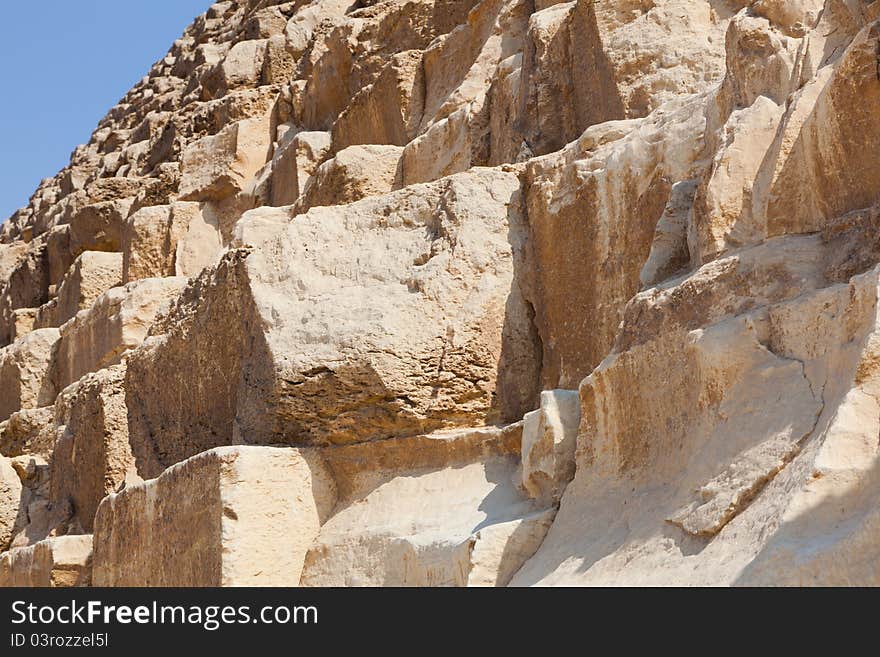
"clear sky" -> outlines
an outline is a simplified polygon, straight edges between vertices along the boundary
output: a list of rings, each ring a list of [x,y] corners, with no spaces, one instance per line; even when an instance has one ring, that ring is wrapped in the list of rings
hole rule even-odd
[[[87,141],[98,122],[171,46],[192,20],[211,5],[210,0],[4,0],[0,4],[0,24],[3,28],[0,40],[0,222],[5,221],[15,209],[24,206],[41,179],[52,176],[68,162],[71,151],[78,145]]]

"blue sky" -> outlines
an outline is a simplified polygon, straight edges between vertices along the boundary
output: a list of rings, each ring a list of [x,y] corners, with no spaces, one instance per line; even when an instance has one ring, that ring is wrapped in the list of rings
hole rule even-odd
[[[6,0],[0,4],[0,23],[4,27],[0,47],[0,223],[16,209],[24,206],[41,179],[53,175],[68,162],[71,151],[79,144],[86,142],[98,122],[170,47],[194,18],[210,6],[212,0],[42,0],[38,2]]]

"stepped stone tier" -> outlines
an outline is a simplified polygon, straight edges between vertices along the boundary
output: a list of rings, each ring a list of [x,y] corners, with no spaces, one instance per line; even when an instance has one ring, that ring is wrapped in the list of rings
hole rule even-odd
[[[880,7],[880,0],[229,0],[212,4],[97,127],[90,140],[0,228],[0,586],[169,586],[880,585]]]

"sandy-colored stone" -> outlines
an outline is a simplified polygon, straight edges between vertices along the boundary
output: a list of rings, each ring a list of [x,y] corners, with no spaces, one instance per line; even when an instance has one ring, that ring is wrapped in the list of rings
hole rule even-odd
[[[51,326],[59,326],[75,316],[79,311],[89,308],[99,296],[108,290],[122,284],[123,257],[121,253],[113,253],[86,251],[76,259],[58,289]]]
[[[484,170],[334,208],[315,208],[291,220],[284,210],[261,210],[247,214],[238,224],[237,245],[250,247],[230,253],[217,269],[205,273],[186,290],[171,314],[153,329],[153,336],[129,358],[127,389],[133,434],[156,444],[160,462],[167,465],[214,446],[242,441],[305,444],[343,443],[422,433],[441,427],[520,419],[534,404],[538,356],[531,316],[520,286],[525,232],[517,176],[498,170]]]
[[[393,56],[374,83],[362,89],[353,99],[334,124],[332,130],[333,151],[340,151],[355,144],[387,144],[404,146],[414,137],[422,118],[425,85],[422,69],[422,53],[418,51],[407,51]]]
[[[188,147],[182,155],[179,195],[180,200],[199,201],[217,201],[233,195],[243,190],[246,183],[266,162],[271,154],[271,138],[268,123],[265,119],[253,118],[231,124],[216,135],[205,137]]]
[[[91,586],[91,570],[92,536],[86,535],[57,537],[45,540],[28,547],[17,548],[0,555],[0,587],[25,587],[54,588]]]
[[[205,267],[215,264],[222,249],[222,239],[218,214],[209,203],[177,202],[170,205],[154,206],[141,209],[131,215],[127,221],[123,249],[123,279],[126,283],[145,278],[198,275]]]
[[[260,82],[268,41],[264,39],[240,41],[230,48],[224,59],[211,70],[202,81],[203,88],[213,97],[221,96],[230,90],[240,87],[250,87],[257,86]]]
[[[879,3],[850,0],[320,0],[214,2],[121,100],[57,175],[45,179],[0,231],[0,447],[22,489],[0,512],[14,520],[1,568],[18,562],[21,583],[49,582],[51,567],[34,567],[37,543],[95,529],[103,584],[472,585],[870,585],[879,583],[880,340],[876,326],[880,267]]]
[[[574,475],[575,463],[575,444],[580,422],[580,405],[577,391],[556,390],[542,392],[539,409],[526,414],[523,421],[522,454],[522,485],[530,496],[537,499],[558,501],[568,483]]]
[[[69,251],[71,260],[86,251],[107,251],[116,252],[121,251],[123,228],[134,199],[109,200],[83,207],[69,220]]]
[[[401,177],[401,156],[403,148],[397,146],[381,145],[370,145],[366,146],[351,146],[337,153],[335,157],[325,162],[314,171],[294,208],[294,212],[301,213],[312,207],[344,204],[359,200],[368,196],[383,194],[400,187]]]
[[[23,318],[17,311],[23,309],[36,309],[49,300],[50,270],[50,261],[49,250],[46,239],[30,242],[17,259],[6,279],[0,279],[0,345],[7,345],[14,341],[20,332],[27,333],[26,319],[27,312]]]
[[[658,223],[676,199],[672,197],[673,183],[695,179],[706,163],[700,159],[706,120],[701,112],[705,99],[700,95],[679,103],[673,102],[646,119],[604,123],[587,129],[580,138],[559,152],[531,160],[526,167],[528,213],[536,278],[534,304],[544,352],[542,382],[543,388],[573,388],[603,359],[613,344],[624,305],[639,290],[641,269],[650,255]]]
[[[11,345],[0,350],[0,379],[3,383],[0,387],[0,419],[5,420],[13,413],[21,409],[31,409],[49,405],[54,401],[57,388],[52,376],[52,366],[59,346],[60,334],[59,329],[49,328],[33,331]]]
[[[231,447],[209,451],[168,469],[157,479],[130,486],[102,501],[95,522],[93,584],[99,586],[298,586],[306,552],[317,534],[322,520],[335,504],[335,488],[319,457],[306,451],[260,447]]]
[[[138,481],[135,456],[129,443],[127,412],[124,387],[125,369],[122,364],[86,376],[60,393],[55,405],[57,429],[57,439],[52,456],[50,502],[59,506],[69,503],[74,510],[74,518],[85,531],[90,531],[98,505],[107,494],[114,492],[123,484]]]
[[[7,550],[13,537],[22,521],[23,509],[27,502],[26,498],[23,498],[23,488],[22,483],[10,460],[4,456],[0,456],[0,550]]]
[[[707,265],[680,286],[638,295],[624,322],[642,325],[646,332],[633,331],[581,386],[583,429],[579,439],[577,475],[566,491],[559,514],[542,547],[513,583],[646,584],[853,583],[855,574],[873,581],[860,563],[863,541],[873,521],[859,510],[854,521],[831,530],[819,490],[839,500],[853,484],[865,491],[853,504],[864,504],[874,489],[862,473],[877,449],[858,447],[876,425],[870,393],[874,385],[877,269],[827,287],[820,273],[786,278],[783,269],[759,257],[743,288],[728,273],[735,260]],[[799,252],[803,267],[819,261],[815,240],[784,238],[797,247],[784,261],[789,268]],[[821,526],[835,540],[810,540],[802,528]],[[820,455],[853,449],[853,458],[824,463]],[[643,323],[662,308],[669,321],[661,325]],[[597,530],[588,530],[584,518],[590,518]],[[855,417],[865,422],[856,430]]]
[[[54,383],[59,391],[84,375],[118,363],[127,351],[136,347],[143,341],[156,317],[167,310],[186,284],[187,279],[180,277],[145,279],[111,289],[97,298],[89,309],[81,311],[55,333],[60,335],[54,360]]]
[[[54,449],[55,439],[54,407],[48,406],[34,409],[23,409],[10,415],[9,419],[0,424],[0,454],[11,457],[15,457],[28,454],[41,456],[45,458],[49,457]]]
[[[522,427],[518,424],[507,428],[470,429],[324,450],[326,462],[336,478],[339,497],[335,513],[324,524],[306,559],[302,582],[303,586],[425,586],[504,585],[538,546],[553,517],[554,510],[538,506],[519,494],[513,482]]]
[[[271,193],[273,206],[293,205],[307,185],[310,178],[318,167],[324,162],[330,152],[331,136],[329,132],[309,132],[303,131],[292,133],[290,138],[280,144],[275,154],[272,172]]]

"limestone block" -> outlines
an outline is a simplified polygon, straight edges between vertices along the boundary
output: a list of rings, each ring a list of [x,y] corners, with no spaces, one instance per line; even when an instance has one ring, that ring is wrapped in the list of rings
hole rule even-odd
[[[470,125],[470,108],[466,107],[452,113],[447,117],[433,124],[426,132],[415,139],[404,148],[402,162],[403,184],[408,185],[430,181],[465,171],[471,166],[472,143]]]
[[[116,200],[108,200],[82,207],[71,218],[69,224],[69,252],[71,261],[84,251],[107,251],[116,252],[121,251],[123,228],[134,198]]]
[[[331,136],[329,132],[297,132],[291,139],[280,145],[273,163],[271,188],[272,206],[292,205],[297,200],[315,171],[324,161],[330,152]]]
[[[170,276],[173,271],[172,247],[170,243],[171,235],[171,206],[161,205],[142,208],[133,213],[127,220],[123,237],[123,252],[122,281],[127,283],[144,278]]]
[[[227,91],[242,87],[253,87],[259,85],[267,44],[267,39],[257,39],[238,42],[230,48],[224,59],[211,70],[202,81],[203,86],[210,95],[215,98],[224,95]]]
[[[81,310],[88,308],[104,292],[122,283],[122,254],[86,251],[76,259],[58,289],[57,296],[57,305],[54,312],[54,325],[59,326],[73,317]]]
[[[815,26],[825,4],[824,0],[759,0],[753,4],[752,9],[757,15],[765,17],[781,29],[792,36],[801,37]]]
[[[351,146],[337,153],[335,157],[323,163],[309,179],[301,197],[295,205],[295,212],[300,213],[316,206],[338,205],[359,200],[365,197],[387,193],[401,186],[401,161],[402,147],[381,145],[369,145],[367,146]]]
[[[307,557],[301,584],[308,586],[430,586],[505,585],[524,561],[537,549],[555,513],[519,495],[514,482],[522,425],[504,428],[467,429],[324,450],[326,462],[336,478],[339,495],[336,513],[324,524]]]
[[[111,289],[98,297],[90,308],[80,312],[72,319],[63,325],[56,334],[60,334],[57,350],[55,380],[58,389],[62,389],[86,374],[118,363],[125,352],[139,345],[146,336],[156,316],[166,311],[186,284],[187,279],[179,277],[145,279]]]
[[[524,488],[532,498],[559,501],[565,487],[574,475],[576,439],[580,421],[580,401],[577,391],[555,390],[542,392],[540,408],[525,415],[523,422],[522,457],[522,482]]]
[[[127,282],[145,278],[175,276],[195,276],[204,268],[215,263],[222,248],[222,241],[218,218],[209,205],[192,202],[177,202],[170,205],[147,207],[133,213],[127,222],[123,250],[123,280]]]
[[[440,427],[515,420],[536,403],[537,346],[531,316],[520,289],[525,229],[519,206],[519,180],[514,174],[488,169],[332,208],[315,208],[291,221],[286,211],[262,209],[248,213],[237,226],[236,249],[190,285],[169,316],[153,329],[153,337],[129,357],[127,394],[137,440],[153,441],[164,465],[234,440],[296,444],[336,444],[423,433]]]
[[[878,455],[873,437],[880,426],[872,391],[877,389],[877,267],[838,283],[828,284],[823,260],[844,246],[808,237],[789,237],[738,252],[661,289],[640,293],[626,311],[621,339],[610,356],[581,384],[582,418],[577,473],[568,487],[548,538],[512,584],[779,584],[846,584],[876,581],[868,539],[877,525],[872,508],[878,492],[871,475]],[[842,500],[855,516],[841,523]],[[606,537],[616,536],[611,549]]]
[[[296,77],[295,70],[297,60],[289,48],[284,34],[276,34],[267,39],[267,41],[261,76],[262,83],[267,85],[284,84]]]
[[[299,23],[295,16],[293,25],[288,25],[287,36],[293,48],[298,49],[305,39],[316,33],[314,44],[308,51],[305,63],[311,74],[303,82],[295,119],[307,130],[328,130],[360,89],[372,82],[372,78],[387,62],[387,55],[404,50],[422,48],[428,43],[427,35],[415,25],[423,21],[424,11],[430,8],[431,2],[409,2],[395,7],[390,11],[361,17],[329,16],[328,24],[316,34],[317,17]],[[382,30],[393,37],[400,36],[393,44],[387,43],[377,49],[385,51],[380,61],[364,62],[371,70],[361,76],[356,55],[372,49],[368,37]]]
[[[197,276],[207,267],[215,265],[223,248],[223,241],[221,233],[221,218],[211,210],[210,204],[200,205],[193,203],[178,202],[172,205],[171,216],[172,240],[175,244],[174,249],[174,268],[173,275],[185,277]]]
[[[862,29],[832,65],[823,68],[786,109],[782,125],[761,166],[753,192],[752,214],[754,221],[766,237],[819,230],[831,220],[847,212],[875,204],[880,190],[880,173],[868,162],[869,154],[880,141],[880,135],[874,113],[876,104],[872,99],[880,97],[880,82],[876,73],[876,44],[880,27],[874,25]]]
[[[26,335],[36,328],[41,328],[38,322],[39,309],[31,308],[20,308],[13,311],[10,337],[12,342]]]
[[[512,161],[505,158],[493,159],[493,139],[496,154],[500,148],[498,143],[514,140],[517,149],[522,140],[493,130],[501,122],[517,123],[520,112],[519,92],[513,97],[507,98],[498,90],[510,72],[507,66],[514,62],[517,69],[521,67],[525,28],[531,8],[528,3],[515,0],[489,0],[477,4],[469,14],[466,22],[433,42],[425,49],[422,60],[424,72],[424,107],[416,138],[408,144],[404,153],[404,184],[426,182],[466,170],[472,166]]]
[[[305,554],[318,532],[320,524],[336,503],[334,485],[319,457],[307,451],[261,447],[229,447],[202,453],[167,470],[157,479],[126,487],[122,492],[106,497],[99,508],[95,523],[93,584],[100,586],[298,586]]]
[[[415,136],[422,118],[424,103],[424,79],[422,71],[422,51],[408,51],[393,56],[374,83],[360,90],[334,124],[332,129],[333,147],[336,152],[356,144],[388,144],[404,146]]]
[[[524,91],[524,111],[528,119],[527,141],[533,153],[542,154],[557,150],[574,139],[590,125],[626,118],[626,108],[616,88],[613,71],[603,50],[602,35],[591,3],[569,2],[554,5],[533,14],[530,18],[523,67],[526,87]]]
[[[57,439],[52,457],[50,502],[60,506],[69,503],[74,510],[74,518],[85,531],[92,531],[93,520],[99,504],[106,495],[115,491],[122,483],[138,481],[133,453],[128,439],[128,422],[124,387],[125,370],[123,365],[117,365],[85,376],[61,392],[56,403]]]
[[[274,35],[282,35],[287,25],[288,19],[278,6],[273,7],[268,7],[257,11],[244,23],[244,36],[248,39],[261,39],[268,38]]]
[[[46,241],[42,239],[30,243],[6,279],[0,281],[0,345],[6,345],[14,340],[19,329],[26,329],[26,323],[16,314],[16,310],[37,308],[49,300],[49,259]]]
[[[13,243],[4,244],[0,244],[0,281],[5,281],[15,269],[27,251],[27,244],[21,240]]]
[[[23,496],[23,488],[21,480],[13,467],[10,459],[0,455],[0,550],[7,550],[14,535],[22,523],[22,518],[27,501]]]
[[[75,535],[54,537],[27,547],[16,548],[0,555],[0,587],[75,587],[91,585],[91,569],[92,535]]]
[[[621,310],[641,286],[640,273],[650,254],[658,224],[672,203],[673,183],[698,178],[705,165],[701,157],[706,119],[699,96],[679,102],[669,101],[664,112],[642,119],[606,123],[590,127],[579,138],[558,152],[530,160],[526,167],[527,201],[536,279],[535,310],[544,351],[542,385],[545,389],[574,387],[599,364],[611,348],[618,330]]]
[[[697,182],[693,180],[679,182],[673,185],[664,211],[657,223],[649,255],[641,270],[639,278],[642,289],[646,288],[670,278],[686,269],[690,265],[692,256],[688,241],[688,231],[693,228],[695,222],[690,221],[694,207]]]
[[[8,419],[0,424],[0,454],[11,457],[21,456],[26,454],[37,455],[46,458],[50,457],[55,443],[54,407],[44,407],[33,409],[23,409],[12,414]]]
[[[5,420],[13,413],[21,409],[32,409],[53,404],[56,392],[56,387],[51,374],[51,369],[61,335],[58,329],[48,328],[33,331],[11,345],[0,350],[0,379],[4,383],[0,388],[0,419]]]
[[[245,185],[266,162],[270,155],[272,142],[268,124],[265,119],[256,118],[242,120],[226,127],[216,135],[205,137],[187,147],[181,158],[181,178],[179,190],[179,199],[191,201],[218,201],[242,191]]]

